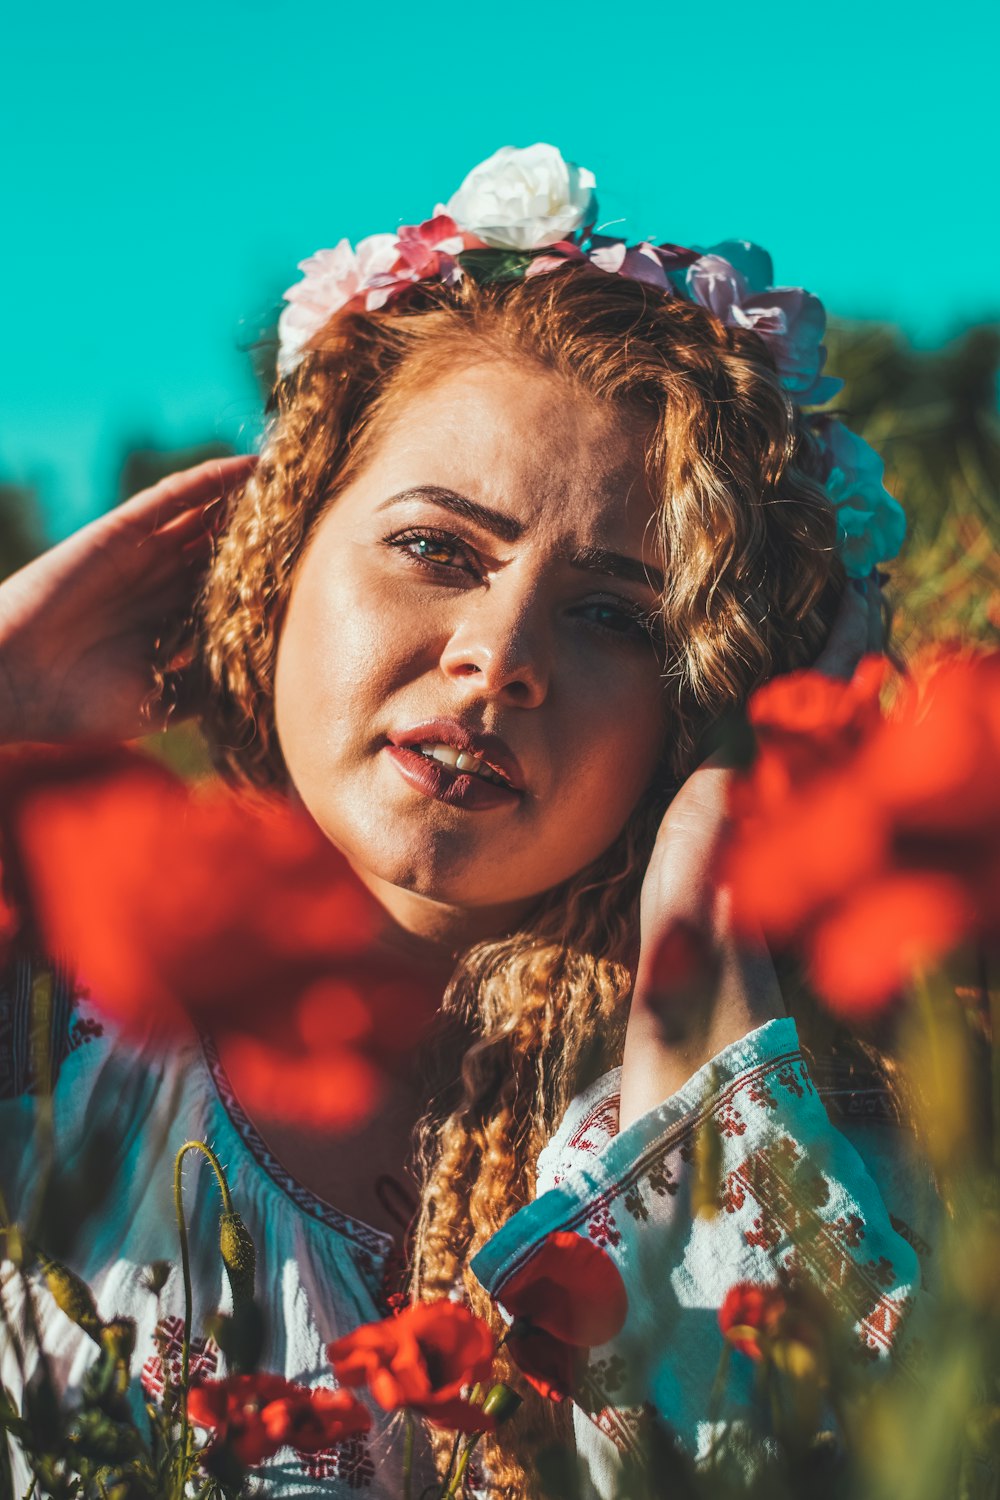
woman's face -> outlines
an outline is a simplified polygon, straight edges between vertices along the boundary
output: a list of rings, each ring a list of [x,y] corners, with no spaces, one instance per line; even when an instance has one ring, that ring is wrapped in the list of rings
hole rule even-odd
[[[314,819],[405,926],[408,901],[517,916],[536,896],[579,871],[612,843],[656,772],[666,733],[660,657],[644,619],[655,606],[658,557],[653,546],[653,503],[644,477],[642,428],[533,365],[497,360],[457,370],[413,395],[376,439],[364,468],[323,515],[296,572],[278,649],[275,712],[281,746],[294,787]]]

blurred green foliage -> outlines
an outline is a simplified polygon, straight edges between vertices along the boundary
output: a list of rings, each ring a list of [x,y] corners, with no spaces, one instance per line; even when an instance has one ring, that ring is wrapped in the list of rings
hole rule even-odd
[[[1000,368],[1000,326],[975,326],[942,350],[929,352],[912,349],[898,331],[884,324],[834,324],[829,333],[830,370],[847,383],[835,409],[885,457],[888,488],[899,498],[908,516],[909,534],[899,559],[890,565],[897,644],[906,656],[925,643],[961,640],[995,644],[1000,636],[1000,572],[997,543],[1000,538],[1000,415],[998,411],[998,372]]]

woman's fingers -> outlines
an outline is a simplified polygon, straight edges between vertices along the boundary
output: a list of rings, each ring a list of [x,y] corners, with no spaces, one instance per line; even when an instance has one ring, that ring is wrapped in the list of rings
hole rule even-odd
[[[252,473],[257,461],[255,455],[238,455],[232,457],[207,461],[188,470],[174,474],[125,501],[115,512],[115,516],[137,523],[148,522],[153,533],[186,511],[207,506],[238,488]]]
[[[882,652],[885,642],[885,633],[883,615],[883,600],[882,591],[877,578],[873,576],[867,581],[868,593],[868,625],[867,652]]]
[[[828,676],[850,679],[860,660],[869,648],[870,618],[869,581],[850,580],[845,590],[828,640],[814,665],[814,669]]]

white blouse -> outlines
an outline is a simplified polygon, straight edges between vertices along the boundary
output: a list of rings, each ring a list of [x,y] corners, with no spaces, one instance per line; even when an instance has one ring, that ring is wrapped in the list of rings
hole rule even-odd
[[[694,1457],[707,1447],[709,1393],[723,1343],[716,1316],[727,1289],[739,1279],[772,1283],[785,1271],[802,1268],[827,1288],[855,1333],[858,1357],[876,1372],[891,1350],[903,1366],[918,1372],[922,1355],[911,1310],[922,1283],[932,1278],[936,1197],[880,1086],[823,1062],[812,1073],[800,1050],[793,1020],[772,1021],[721,1053],[668,1101],[618,1133],[618,1071],[606,1075],[577,1097],[538,1163],[538,1194],[479,1251],[472,1269],[502,1304],[504,1283],[553,1229],[573,1229],[600,1244],[618,1263],[629,1295],[629,1317],[617,1340],[593,1352],[574,1414],[578,1450],[591,1494],[609,1498],[624,1461],[640,1449],[648,1421],[659,1419]],[[172,1191],[174,1154],[189,1139],[206,1140],[222,1161],[234,1201],[257,1245],[257,1299],[269,1320],[261,1367],[312,1387],[335,1384],[324,1350],[328,1342],[386,1314],[402,1270],[391,1237],[340,1212],[295,1181],[268,1149],[241,1107],[209,1042],[195,1041],[164,1055],[117,1043],[99,1015],[61,989],[55,995],[51,1043],[56,1070],[54,1134],[58,1167],[69,1174],[96,1151],[108,1186],[103,1203],[79,1225],[66,1259],[93,1289],[101,1317],[133,1317],[138,1334],[132,1397],[138,1419],[163,1390],[165,1358],[177,1380],[184,1307]],[[28,1214],[39,1177],[28,1011],[29,975],[22,969],[0,981],[0,1182],[12,1219]],[[281,1450],[261,1471],[275,1497],[364,1495],[379,1500],[401,1495],[401,1424],[374,1406],[371,1432],[318,1454]],[[215,1378],[225,1373],[224,1358],[203,1327],[207,1317],[232,1305],[218,1248],[219,1194],[209,1163],[192,1151],[183,1169],[194,1298],[191,1373]],[[40,1285],[35,1298],[57,1381],[75,1386],[97,1352]],[[720,1201],[712,1217],[694,1216],[691,1206],[693,1140],[710,1115],[722,1145]],[[751,1364],[740,1355],[732,1361],[724,1416],[737,1419],[750,1403]],[[17,1396],[20,1381],[11,1351],[2,1349],[0,1379]],[[18,1279],[7,1261],[2,1286],[12,1315],[18,1319]],[[154,1261],[170,1261],[170,1275],[157,1295],[146,1284]],[[413,1494],[433,1476],[421,1441]]]

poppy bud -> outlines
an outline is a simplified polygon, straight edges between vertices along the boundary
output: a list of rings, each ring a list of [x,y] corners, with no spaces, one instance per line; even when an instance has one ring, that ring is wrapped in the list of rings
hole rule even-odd
[[[220,1221],[220,1251],[228,1276],[232,1292],[234,1308],[252,1300],[254,1292],[256,1259],[254,1243],[240,1215],[234,1211],[222,1214]]]
[[[522,1403],[522,1398],[508,1385],[500,1383],[490,1389],[483,1402],[483,1412],[494,1417],[498,1426],[514,1415]]]
[[[37,1253],[46,1287],[59,1308],[97,1343],[101,1343],[102,1324],[90,1290],[81,1278],[60,1263],[50,1259],[40,1252]]]
[[[104,1324],[100,1332],[100,1343],[113,1368],[118,1393],[124,1395],[128,1385],[131,1361],[136,1342],[136,1328],[134,1320],[124,1317],[118,1317]]]
[[[23,1236],[18,1225],[11,1224],[0,1230],[0,1257],[10,1260],[19,1269],[23,1263],[25,1255],[25,1246]]]
[[[721,1134],[713,1116],[707,1115],[697,1132],[694,1144],[694,1170],[691,1199],[693,1211],[698,1217],[713,1218],[718,1211],[718,1202],[722,1176],[723,1152]]]

